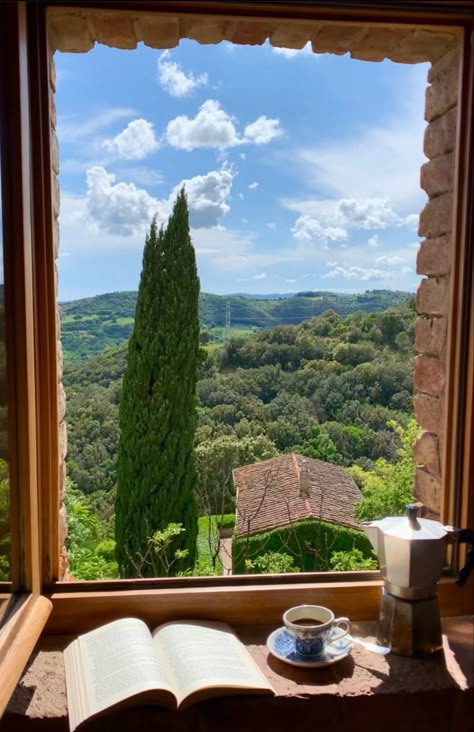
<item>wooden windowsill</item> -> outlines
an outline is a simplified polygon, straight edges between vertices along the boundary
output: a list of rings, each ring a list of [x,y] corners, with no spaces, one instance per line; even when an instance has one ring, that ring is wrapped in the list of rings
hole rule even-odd
[[[176,730],[204,729],[208,732],[247,730],[306,730],[310,720],[330,725],[332,730],[350,728],[351,732],[367,732],[383,728],[385,732],[395,729],[426,731],[468,730],[474,694],[473,633],[473,617],[443,619],[444,652],[425,659],[412,659],[392,655],[382,657],[355,646],[351,656],[330,668],[313,671],[292,668],[271,657],[265,647],[266,637],[275,626],[246,626],[238,628],[239,636],[276,690],[277,697],[237,697],[221,698],[199,704],[181,712],[170,712],[156,708],[129,711],[88,726],[87,729],[113,730],[150,728]],[[72,636],[43,636],[11,700],[2,722],[2,732],[29,730],[68,730],[68,723],[62,650]],[[354,625],[354,633],[373,640],[375,623],[362,622]]]
[[[1,606],[2,614],[0,621],[0,716],[5,708],[12,693],[42,632],[52,607],[51,602],[43,596],[27,595],[13,595]]]

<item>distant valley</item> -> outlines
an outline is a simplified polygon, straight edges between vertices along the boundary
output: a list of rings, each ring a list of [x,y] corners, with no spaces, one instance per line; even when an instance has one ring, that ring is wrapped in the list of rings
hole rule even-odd
[[[225,342],[229,336],[247,335],[255,331],[282,325],[295,325],[330,310],[344,317],[358,311],[372,313],[399,306],[414,296],[404,291],[374,290],[356,294],[342,295],[322,291],[298,293],[294,295],[284,294],[271,294],[272,299],[266,299],[262,296],[236,295],[226,296],[200,293],[200,317],[202,330],[208,334],[206,338],[211,345]],[[60,304],[61,314],[61,335],[65,361],[69,363],[80,363],[114,346],[118,346],[128,340],[132,331],[137,291],[124,291],[105,294]]]

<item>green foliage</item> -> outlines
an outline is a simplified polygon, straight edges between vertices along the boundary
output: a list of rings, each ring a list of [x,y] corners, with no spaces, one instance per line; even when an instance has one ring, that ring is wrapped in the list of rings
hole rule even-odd
[[[269,438],[262,434],[255,437],[250,436],[240,437],[233,435],[221,435],[215,438],[201,441],[195,448],[196,462],[199,477],[197,492],[197,498],[200,514],[222,514],[235,509],[235,496],[232,478],[232,469],[239,466],[253,463],[273,457],[277,454],[275,446]]]
[[[198,523],[197,550],[197,560],[192,573],[200,575],[206,574],[215,575],[220,575],[224,572],[219,556],[220,529],[219,522],[223,517],[215,515],[199,516]]]
[[[348,551],[339,551],[333,552],[330,558],[330,567],[332,571],[353,571],[374,570],[378,568],[378,563],[375,558],[364,555],[360,549],[354,548]]]
[[[351,469],[351,473],[361,489],[363,496],[356,509],[356,516],[359,521],[367,521],[379,519],[389,516],[403,515],[407,504],[413,502],[413,483],[415,464],[412,447],[414,441],[419,431],[419,427],[413,419],[408,422],[406,429],[393,422],[391,426],[400,435],[401,445],[397,452],[397,461],[393,464],[383,459],[377,460],[373,471],[368,472],[356,466]]]
[[[68,523],[68,534],[66,542],[68,553],[70,574],[76,579],[91,580],[118,577],[118,569],[114,557],[115,543],[111,536],[113,530],[112,521],[104,521],[93,510],[89,499],[82,494],[68,478],[65,499]]]
[[[359,311],[370,313],[401,306],[407,302],[408,293],[378,290],[342,296],[326,292],[312,293],[308,295],[259,299],[248,296],[223,296],[201,293],[199,303],[199,316],[204,331],[209,331],[215,340],[222,342],[227,339],[226,316],[228,302],[230,308],[232,332],[243,331],[247,336],[252,329],[269,328],[281,325],[296,324],[319,315],[330,309],[344,317]],[[92,358],[109,348],[118,346],[126,342],[132,333],[137,297],[137,292],[116,292],[60,304],[62,319],[61,327],[65,364],[76,364]],[[385,336],[380,328],[381,340]]]
[[[312,520],[307,520],[294,523],[290,525],[269,531],[233,539],[232,551],[233,561],[233,570],[235,574],[242,574],[247,572],[260,557],[267,554],[286,554],[292,557],[296,566],[300,567],[302,571],[327,571],[331,566],[331,556],[336,552],[349,552],[355,549],[360,550],[363,556],[369,558],[373,557],[371,544],[365,534],[359,531],[328,523]]]
[[[217,517],[217,524],[220,529],[233,529],[235,526],[235,514],[225,514],[225,515]]]
[[[300,571],[299,567],[295,566],[294,561],[294,557],[286,553],[269,552],[253,560],[246,560],[245,565],[247,573],[279,574],[280,573],[291,573]]]
[[[133,575],[137,577],[155,576],[168,576],[175,573],[175,565],[184,561],[188,556],[189,550],[185,548],[176,548],[176,539],[181,537],[186,532],[181,523],[169,523],[164,529],[155,531],[151,536],[147,537],[147,544],[142,555],[138,556],[135,561]]]
[[[118,479],[116,509],[117,559],[122,576],[133,576],[140,560],[149,549],[149,538],[164,530],[170,524],[182,524],[183,532],[173,537],[171,552],[180,561],[169,563],[167,574],[194,566],[197,529],[197,511],[194,497],[197,479],[193,449],[196,415],[195,391],[200,360],[198,307],[199,289],[194,250],[190,237],[186,197],[183,189],[177,199],[166,229],[158,232],[155,219],[146,240],[133,334],[130,338],[119,413],[120,435],[118,454]],[[146,576],[153,576],[153,566],[151,562],[142,568]]]
[[[304,441],[301,445],[297,445],[292,447],[293,452],[309,457],[339,465],[342,461],[341,456],[338,452],[335,444],[327,432],[316,423],[315,423],[311,429],[310,437]]]

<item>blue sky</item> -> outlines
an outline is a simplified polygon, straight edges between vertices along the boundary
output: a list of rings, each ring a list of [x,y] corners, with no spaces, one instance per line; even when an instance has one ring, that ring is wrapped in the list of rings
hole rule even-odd
[[[426,199],[419,187],[419,169],[422,162],[423,112],[427,66],[358,62],[344,56],[314,55],[308,46],[300,52],[230,45],[203,46],[183,40],[178,48],[163,53],[140,45],[136,51],[122,51],[98,45],[88,54],[57,54],[57,104],[61,175],[61,240],[59,264],[59,297],[61,301],[113,291],[137,289],[145,232],[154,213],[165,222],[177,191],[184,183],[188,197],[192,237],[196,250],[202,291],[220,294],[235,292],[293,292],[318,289],[351,292],[385,288],[415,291],[418,279],[415,273],[418,215]]]

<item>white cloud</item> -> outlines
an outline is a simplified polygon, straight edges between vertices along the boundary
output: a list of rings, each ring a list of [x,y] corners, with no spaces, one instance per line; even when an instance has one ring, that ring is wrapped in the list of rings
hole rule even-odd
[[[419,214],[411,214],[407,216],[405,220],[408,227],[413,230],[416,231],[418,230],[419,220]]]
[[[376,234],[374,235],[368,239],[368,245],[371,247],[378,247],[380,243],[380,239],[378,235]]]
[[[345,267],[341,266],[337,266],[333,270],[321,276],[324,278],[335,278],[340,277],[345,279],[370,280],[381,280],[391,276],[391,273],[387,271],[379,269],[368,269],[356,266]]]
[[[259,187],[259,183],[257,182],[252,182],[252,183],[248,185],[248,187],[250,190],[254,190],[258,188]]]
[[[276,230],[277,226],[275,222],[269,222],[268,224],[267,222],[267,227],[271,230]]]
[[[252,142],[259,145],[268,143],[275,138],[280,136],[282,133],[278,119],[270,119],[265,116],[261,116],[252,123],[246,126],[244,132],[244,141],[248,142]]]
[[[243,152],[241,154],[240,152],[240,157],[242,160],[246,160],[246,154],[247,153]]]
[[[171,205],[180,189],[184,185],[188,202],[190,222],[191,227],[202,228],[217,226],[219,219],[231,210],[226,201],[231,191],[234,173],[230,167],[224,167],[219,170],[212,171],[206,174],[183,180],[173,191],[168,201]]]
[[[296,283],[297,280],[295,279],[287,279],[286,278],[285,283],[292,284]]]
[[[218,101],[210,99],[202,104],[195,118],[190,118],[186,115],[181,115],[170,121],[167,126],[166,135],[168,143],[174,147],[190,151],[197,148],[211,147],[221,150],[247,143],[252,144],[266,144],[279,135],[279,121],[262,116],[246,127],[244,137],[240,137],[236,127],[236,120],[225,112]]]
[[[260,280],[266,279],[267,275],[266,276],[266,272],[263,272],[259,274],[253,276],[253,279]]]
[[[290,210],[298,211],[301,215],[297,220],[293,229],[295,238],[305,238],[296,235],[295,231],[301,228],[308,229],[313,228],[316,233],[328,230],[345,231],[346,237],[326,236],[330,239],[347,239],[347,229],[363,230],[384,229],[392,227],[404,227],[407,221],[396,212],[386,198],[375,198],[362,200],[353,198],[345,198],[337,200],[332,199],[322,200],[283,200],[283,204]],[[379,244],[380,238],[376,235],[369,240],[369,245],[374,247]]]
[[[205,85],[208,81],[208,77],[206,73],[201,74],[197,77],[191,72],[186,73],[178,63],[168,60],[170,57],[170,51],[164,51],[160,56],[158,62],[158,78],[162,88],[172,96],[179,97],[186,97],[197,87]]]
[[[138,160],[146,157],[157,150],[159,146],[151,123],[141,117],[129,123],[125,129],[113,138],[104,141],[103,146],[107,151],[115,153],[121,157],[128,160]]]
[[[204,147],[214,147],[222,150],[239,144],[239,139],[233,120],[220,106],[219,102],[214,100],[207,100],[200,108],[195,118],[191,119],[184,114],[168,122],[166,134],[169,144],[174,147],[189,150]]]
[[[317,57],[321,54],[313,54],[311,43],[309,40],[301,49],[293,49],[285,48],[281,47],[271,46],[272,52],[285,58],[290,59],[300,56],[313,56]]]
[[[401,256],[395,255],[389,256],[391,255],[384,255],[376,258],[376,264],[383,264],[394,265],[406,263],[406,258]]]
[[[296,220],[295,224],[291,229],[294,238],[301,242],[320,244],[323,248],[327,248],[328,241],[347,241],[347,232],[344,228],[338,227],[326,227],[321,225],[320,221],[309,216],[303,215]]]
[[[145,190],[137,188],[133,183],[115,182],[115,175],[107,172],[103,167],[96,166],[87,170],[87,188],[86,209],[89,220],[97,229],[122,236],[127,236],[149,224],[152,217],[157,211],[157,201],[150,196]]]
[[[226,200],[230,194],[234,173],[227,167],[188,179],[182,180],[171,192],[167,199],[154,199],[146,190],[137,187],[134,183],[116,182],[116,176],[100,166],[95,166],[87,170],[87,192],[83,217],[87,219],[94,232],[102,232],[128,237],[147,228],[152,218],[156,214],[160,223],[165,222],[170,213],[177,194],[184,185],[188,201],[190,226],[196,228],[217,226],[219,219],[230,210]]]
[[[129,117],[134,114],[134,110],[130,108],[111,108],[92,117],[85,121],[78,121],[76,115],[61,115],[58,119],[58,136],[60,143],[67,143],[76,141],[92,135],[107,127],[117,120],[125,117]]]

